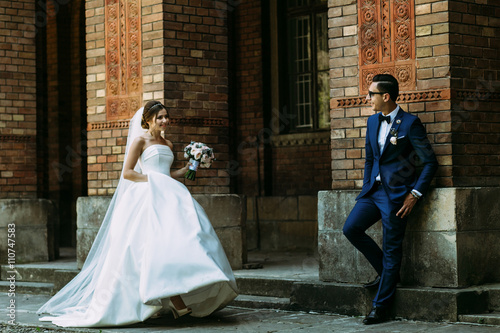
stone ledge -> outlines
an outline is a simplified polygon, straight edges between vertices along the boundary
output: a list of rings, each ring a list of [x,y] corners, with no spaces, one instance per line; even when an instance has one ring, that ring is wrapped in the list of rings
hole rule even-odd
[[[50,200],[42,199],[0,199],[0,248],[2,255],[0,259],[0,263],[8,263],[8,248],[15,250],[15,264],[54,260],[58,254],[58,242],[55,238],[58,233],[58,218],[56,210],[53,204]],[[14,233],[8,232],[9,224],[15,224],[15,229]],[[11,244],[14,248],[8,247],[8,238],[16,242]],[[7,235],[14,234],[13,238]]]
[[[205,210],[222,244],[232,268],[239,270],[246,261],[247,250],[246,247],[246,197],[238,195],[230,194],[227,195],[222,194],[218,195],[192,195]],[[81,269],[94,240],[97,234],[112,197],[106,196],[91,196],[89,197],[79,197],[77,201],[77,267]]]
[[[500,230],[496,223],[500,214],[500,187],[490,188],[433,188],[416,206],[409,219],[403,247],[404,255],[401,272],[402,282],[406,285],[429,287],[447,287],[452,288],[500,282],[500,257],[496,254],[500,253]],[[347,240],[342,233],[343,225],[355,203],[355,198],[360,191],[348,190],[322,191],[318,193],[318,249],[320,257],[320,279],[324,281],[364,283],[376,274],[367,261]],[[380,245],[382,238],[381,225],[378,223],[367,231]]]
[[[487,298],[488,292],[480,288],[455,289],[437,288],[413,288],[401,287],[396,290],[394,304],[392,308],[392,316],[413,320],[436,321],[446,321],[455,322],[459,320],[459,315],[483,312],[487,311]],[[291,303],[294,309],[308,311],[312,310],[316,311],[333,312],[339,314],[357,316],[364,316],[370,311],[372,299],[377,291],[368,291],[360,285],[340,284],[335,283],[319,282],[310,283],[306,282],[295,282],[291,297]]]

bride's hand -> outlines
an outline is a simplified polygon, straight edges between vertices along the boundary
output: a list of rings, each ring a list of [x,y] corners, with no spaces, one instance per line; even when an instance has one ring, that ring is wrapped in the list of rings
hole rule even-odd
[[[188,162],[187,162],[187,164],[181,169],[184,173],[188,171],[190,165],[191,167],[192,163]]]

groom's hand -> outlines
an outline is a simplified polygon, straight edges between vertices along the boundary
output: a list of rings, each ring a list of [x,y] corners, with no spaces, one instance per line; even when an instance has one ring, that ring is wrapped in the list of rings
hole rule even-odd
[[[409,215],[410,214],[418,199],[414,197],[411,193],[408,193],[404,201],[402,208],[397,212],[396,216],[403,218]]]

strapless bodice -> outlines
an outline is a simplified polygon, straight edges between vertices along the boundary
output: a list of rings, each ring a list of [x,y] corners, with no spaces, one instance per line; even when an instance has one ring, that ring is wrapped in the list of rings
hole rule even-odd
[[[139,161],[142,172],[146,174],[150,172],[156,172],[164,174],[170,176],[170,168],[173,162],[174,158],[173,153],[169,147],[165,145],[156,144],[146,148],[141,155]]]

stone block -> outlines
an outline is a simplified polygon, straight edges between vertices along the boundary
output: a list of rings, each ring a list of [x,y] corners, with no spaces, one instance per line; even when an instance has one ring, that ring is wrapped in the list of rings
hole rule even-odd
[[[247,205],[247,243],[250,249],[259,249],[267,251],[292,251],[294,250],[317,251],[317,196],[289,196],[287,197],[267,197],[249,198]]]
[[[293,280],[280,279],[272,278],[238,278],[237,276],[236,280],[240,294],[247,295],[261,296],[276,297],[286,298],[290,297],[290,296],[294,282]]]
[[[398,288],[394,298],[394,305],[392,308],[392,314],[397,316],[414,320],[437,321],[448,321],[452,322],[457,321],[457,290],[427,289],[418,289]]]
[[[247,262],[246,240],[246,236],[242,228],[216,228],[215,230],[218,237],[223,247],[225,253],[233,269],[242,269],[243,264]]]
[[[111,196],[91,196],[87,197],[79,197],[77,200],[77,228],[79,229],[100,228],[102,222],[104,218],[112,198]]]
[[[246,199],[247,203],[247,215],[246,220],[249,221],[255,220],[255,197],[250,197]]]
[[[82,229],[77,229],[77,245],[76,250],[77,264],[77,268],[80,269],[82,268],[85,261],[94,241],[97,234],[100,228],[84,228]]]
[[[246,211],[246,197],[237,195],[194,195],[193,197],[197,200],[204,209],[212,224],[221,242],[233,269],[239,269],[246,261],[246,231],[245,227]],[[83,265],[98,232],[112,197],[103,196],[79,197],[77,203],[77,267],[80,269]]]
[[[410,216],[403,246],[403,259],[401,271],[402,285],[430,287],[462,288],[473,285],[500,282],[500,248],[498,222],[500,215],[500,188],[440,188],[432,190],[419,202]],[[347,240],[342,234],[342,227],[355,202],[358,191],[348,190],[344,191],[323,191],[318,193],[318,250],[320,258],[320,280],[327,281],[361,283],[367,281],[373,270],[369,264]],[[381,223],[376,223],[368,232],[380,245],[381,237]]]
[[[457,252],[458,262],[459,286],[479,285],[489,283],[496,283],[500,282],[500,231],[497,226],[497,230],[492,229],[490,230],[479,231],[461,232],[457,234]]]
[[[14,250],[11,257],[15,260],[14,264],[54,260],[58,254],[58,243],[56,240],[59,221],[57,213],[52,202],[45,199],[1,199],[0,204],[0,263],[4,264],[8,262],[8,249]],[[8,232],[9,224],[15,224],[15,232]],[[9,239],[13,247],[9,247]],[[10,233],[14,236],[9,237]]]
[[[365,283],[372,280],[376,277],[377,273],[369,264],[365,257],[357,251],[352,251],[352,245],[345,237],[341,231],[335,231],[333,232],[323,232],[318,235],[318,249],[320,260],[319,278],[322,281],[348,283]],[[382,235],[380,232],[370,232],[368,233],[380,246]]]
[[[457,214],[457,225],[458,231],[485,231],[498,230],[500,218],[500,188],[496,187],[490,188],[461,188],[457,189]]]
[[[320,260],[320,269],[319,273],[321,281],[326,281],[348,283],[365,283],[371,280],[376,276],[376,272],[369,264],[365,257],[359,253],[345,237],[342,231],[344,224],[355,203],[355,199],[359,192],[357,191],[323,191],[318,193],[318,249]],[[367,232],[380,246],[382,238],[382,234],[381,223],[377,223]]]
[[[260,249],[264,251],[314,251],[317,240],[317,225],[316,221],[261,221],[259,226],[260,232]]]
[[[315,309],[315,311],[326,311],[345,315],[356,316],[365,315],[370,311],[371,303],[367,290],[358,286],[343,284],[341,285],[322,282],[316,283],[298,282],[293,284],[293,288],[290,300],[293,307],[299,310],[307,311],[311,309]]]
[[[493,286],[489,286],[489,300],[488,307],[490,311],[500,312],[500,285],[491,285]]]
[[[291,196],[289,197],[260,197],[257,199],[259,214],[259,219],[264,220],[271,220],[275,221],[286,220],[298,220],[298,208],[297,197]]]
[[[55,272],[54,270],[52,282],[54,283],[53,294],[57,293],[59,291],[71,281],[80,271],[78,270],[56,270]]]
[[[443,188],[437,188],[429,192],[415,207],[413,212],[408,219],[407,230],[412,231],[452,231],[456,230],[456,212],[455,208],[456,196],[456,191],[449,191],[449,189]]]
[[[298,198],[299,216],[299,220],[310,220],[317,221],[317,196],[299,196]]]
[[[318,231],[338,230],[342,230],[344,223],[355,204],[355,199],[359,192],[357,191],[348,191],[350,190],[343,191],[340,190],[336,191],[322,191],[318,192]]]
[[[246,200],[244,196],[233,194],[207,195],[197,194],[193,196],[204,209],[212,225],[216,229],[219,227],[240,227],[245,224],[243,223],[246,218]]]
[[[247,246],[248,251],[259,249],[259,231],[257,222],[253,220],[247,220],[246,223]]]
[[[458,287],[458,273],[456,243],[456,233],[443,231],[439,232],[413,232],[409,231],[405,236],[403,253],[405,258],[402,265],[401,274],[402,284],[407,285],[442,287]]]

